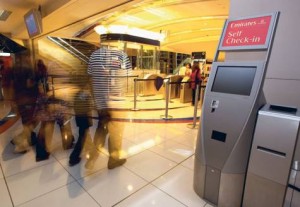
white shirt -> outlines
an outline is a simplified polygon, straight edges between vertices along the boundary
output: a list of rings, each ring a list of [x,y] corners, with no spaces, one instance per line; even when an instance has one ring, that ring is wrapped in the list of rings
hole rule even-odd
[[[109,108],[108,102],[110,95],[118,95],[122,93],[124,87],[122,83],[124,82],[125,78],[129,75],[131,75],[132,67],[128,57],[126,53],[122,51],[105,48],[101,48],[93,52],[89,60],[88,70],[88,74],[92,76],[93,93],[97,109]]]

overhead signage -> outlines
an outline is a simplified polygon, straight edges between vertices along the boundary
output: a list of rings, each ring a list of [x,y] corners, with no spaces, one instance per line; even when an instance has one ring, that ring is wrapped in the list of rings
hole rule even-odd
[[[274,27],[275,21],[275,13],[271,14],[260,16],[251,17],[236,19],[227,20],[225,25],[221,39],[220,46],[220,50],[229,50],[252,49],[264,49],[268,48],[272,31]]]

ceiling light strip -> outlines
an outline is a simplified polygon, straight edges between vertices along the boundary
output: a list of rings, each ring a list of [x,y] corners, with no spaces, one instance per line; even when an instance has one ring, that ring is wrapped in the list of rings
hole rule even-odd
[[[113,25],[107,26],[99,25],[101,26],[97,26],[94,28],[96,32],[100,35],[107,34],[123,34],[135,36],[150,39],[155,40],[162,41],[165,39],[166,35],[163,33],[153,32],[148,30],[136,28],[134,27],[129,27],[125,25]]]

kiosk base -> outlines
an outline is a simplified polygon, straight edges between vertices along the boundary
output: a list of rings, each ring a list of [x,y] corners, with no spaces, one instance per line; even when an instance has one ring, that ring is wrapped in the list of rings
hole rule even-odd
[[[243,189],[245,174],[229,174],[223,173],[216,169],[206,166],[199,164],[199,160],[197,161],[195,160],[194,188],[195,192],[201,197],[211,203],[220,207],[240,207],[242,200],[241,201]]]

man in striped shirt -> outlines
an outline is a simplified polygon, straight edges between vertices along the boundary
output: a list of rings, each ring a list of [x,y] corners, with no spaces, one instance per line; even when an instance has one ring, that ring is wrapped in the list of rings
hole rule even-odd
[[[111,120],[115,115],[109,103],[110,101],[110,96],[115,95],[121,95],[123,91],[122,90],[124,87],[122,83],[125,77],[131,74],[132,68],[131,64],[127,55],[125,52],[105,47],[101,47],[92,54],[89,61],[88,72],[92,80],[92,87],[95,104],[98,114],[99,119],[97,129],[95,133],[94,142],[96,148],[90,153],[90,157],[85,166],[89,169],[93,168],[94,163],[98,156],[97,148],[103,147],[105,143],[107,134],[109,134],[108,141],[109,155],[108,168],[111,169],[123,165],[126,161],[126,159],[120,159],[120,153],[122,145],[122,138],[124,123]]]

